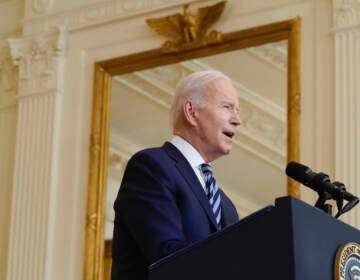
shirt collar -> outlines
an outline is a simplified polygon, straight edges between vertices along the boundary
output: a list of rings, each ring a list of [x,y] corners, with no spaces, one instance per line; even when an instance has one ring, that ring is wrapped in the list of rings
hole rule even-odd
[[[205,162],[201,155],[200,154],[191,144],[181,137],[179,136],[174,136],[171,142],[176,148],[180,150],[180,151],[183,155],[188,161],[192,167],[193,168],[195,168]]]

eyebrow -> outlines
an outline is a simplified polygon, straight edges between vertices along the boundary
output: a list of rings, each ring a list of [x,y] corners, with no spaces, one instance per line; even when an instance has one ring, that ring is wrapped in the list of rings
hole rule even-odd
[[[234,108],[236,108],[237,113],[240,113],[240,108],[236,106],[233,102],[229,101],[222,101],[221,100],[220,105],[229,105]]]

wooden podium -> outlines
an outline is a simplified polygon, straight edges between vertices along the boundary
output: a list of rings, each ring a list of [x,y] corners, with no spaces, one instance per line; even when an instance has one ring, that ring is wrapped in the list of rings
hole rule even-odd
[[[276,199],[275,206],[269,206],[241,220],[237,223],[207,238],[158,261],[150,266],[149,280],[199,280],[203,279],[214,280],[242,279],[247,280],[267,279],[286,280],[329,280],[334,279],[334,262],[336,252],[340,245],[350,242],[360,243],[360,231],[303,202],[292,197],[284,197]]]

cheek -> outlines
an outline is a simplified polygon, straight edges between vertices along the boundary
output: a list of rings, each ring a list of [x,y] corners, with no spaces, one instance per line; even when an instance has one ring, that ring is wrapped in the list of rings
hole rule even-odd
[[[212,125],[212,126],[213,129],[217,129],[218,131],[222,131],[224,128],[226,124],[226,120],[225,122],[224,118],[219,117],[217,118],[216,118],[211,121]]]

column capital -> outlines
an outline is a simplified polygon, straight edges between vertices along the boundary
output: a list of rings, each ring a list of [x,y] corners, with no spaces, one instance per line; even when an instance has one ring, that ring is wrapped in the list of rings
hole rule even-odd
[[[14,105],[15,101],[14,97],[17,87],[17,67],[13,64],[12,59],[10,53],[10,48],[7,40],[0,40],[0,109],[7,108]]]
[[[334,26],[334,30],[341,29],[345,29],[352,28],[356,27],[360,29],[360,1],[358,0],[333,0],[333,10]]]
[[[56,27],[35,35],[18,38],[8,39],[10,46],[11,55],[13,63],[19,67],[19,97],[51,92],[55,93],[58,92],[59,79],[61,81],[62,76],[59,70],[66,50],[67,36],[67,30],[63,27]]]

